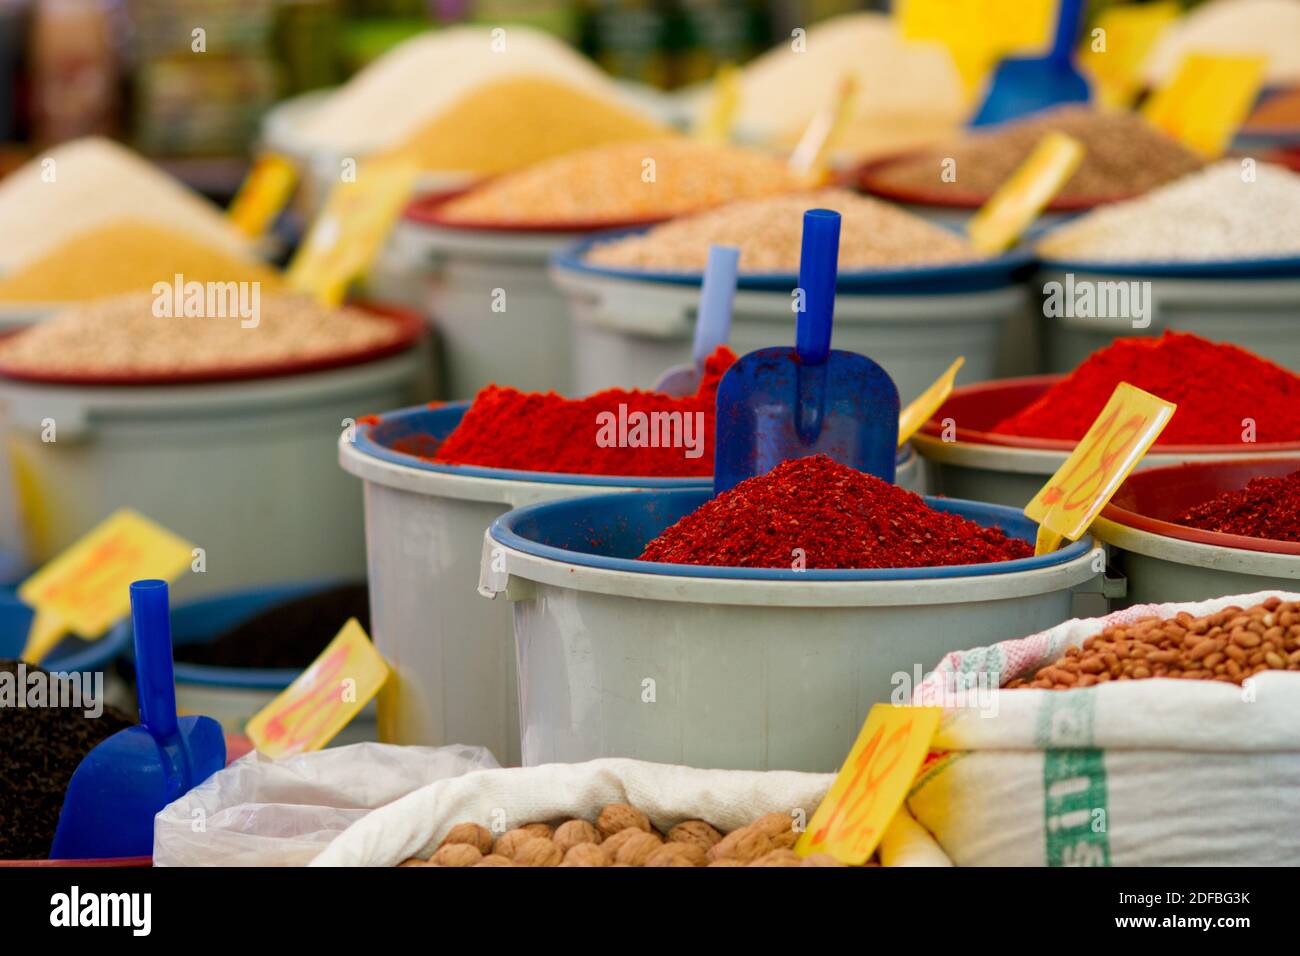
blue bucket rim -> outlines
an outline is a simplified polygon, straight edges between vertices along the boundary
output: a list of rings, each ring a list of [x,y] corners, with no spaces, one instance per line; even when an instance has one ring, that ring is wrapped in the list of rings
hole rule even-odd
[[[472,402],[464,400],[431,407],[424,405],[410,406],[383,413],[377,422],[358,425],[353,446],[358,452],[389,463],[418,470],[456,476],[549,484],[584,485],[596,487],[630,487],[660,490],[688,490],[706,486],[712,488],[712,476],[663,477],[610,475],[591,475],[557,472],[527,471],[477,466],[439,464],[394,450],[376,440],[372,434],[373,430],[386,424],[443,412],[465,412]],[[896,465],[903,465],[917,453],[910,442],[900,448],[896,457]]]
[[[177,684],[244,690],[283,690],[302,674],[302,669],[284,668],[237,668],[197,664],[174,661],[174,673]],[[198,611],[233,600],[252,598],[263,598],[288,600],[341,585],[359,583],[354,579],[330,578],[297,582],[286,582],[234,589],[185,601],[172,608],[173,615],[179,610]],[[123,642],[131,647],[127,656],[134,655],[132,623],[129,617],[119,622],[113,629],[121,632]]]
[[[922,265],[884,269],[842,270],[837,274],[836,291],[848,294],[930,295],[990,290],[1013,284],[1016,273],[1033,267],[1036,258],[1028,246],[1023,245],[1008,252],[971,261],[942,265]],[[605,278],[698,288],[703,282],[703,272],[654,271],[607,267],[589,264],[583,258],[595,245],[646,232],[655,227],[651,225],[603,231],[583,238],[556,251],[551,258],[552,266],[563,270]],[[798,285],[798,273],[741,272],[736,282],[740,291],[787,292]],[[934,224],[955,231],[943,224]]]
[[[573,506],[589,500],[617,510],[621,502],[651,494],[665,494],[651,491],[631,491],[606,495],[564,499],[530,505],[510,511],[496,519],[490,527],[491,537],[500,544],[533,556],[594,569],[673,577],[704,578],[792,583],[825,582],[853,583],[979,577],[1043,569],[1068,563],[1088,553],[1094,546],[1091,534],[1051,554],[1002,562],[922,568],[862,569],[812,569],[798,572],[784,569],[743,568],[661,563],[593,555],[550,546],[525,538],[514,530],[514,525],[550,510]],[[927,505],[938,510],[961,514],[963,510],[982,512],[1000,520],[993,522],[1005,526],[1005,519],[1028,521],[1021,511],[1005,506],[963,499],[922,496]],[[674,495],[707,492],[711,498],[712,489],[669,490]]]
[[[87,641],[74,634],[65,637],[39,666],[52,673],[98,672],[107,669],[125,653],[126,640],[116,633],[118,625],[113,625],[100,637],[92,641]],[[14,594],[0,597],[0,606],[32,613],[32,608]],[[83,645],[68,654],[59,654],[59,649],[74,642],[72,646]]]
[[[1040,257],[1039,262],[1040,269],[1080,273],[1097,273],[1132,277],[1194,279],[1289,279],[1300,278],[1300,255],[1235,259],[1123,261],[1103,261],[1084,259],[1063,259]]]

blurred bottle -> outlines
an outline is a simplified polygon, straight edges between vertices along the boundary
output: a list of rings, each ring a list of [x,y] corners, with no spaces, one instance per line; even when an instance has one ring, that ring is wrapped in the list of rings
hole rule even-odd
[[[112,26],[113,0],[37,0],[32,11],[31,36],[31,90],[33,137],[40,143],[58,142],[90,134],[111,134],[117,131],[120,100],[117,57]]]

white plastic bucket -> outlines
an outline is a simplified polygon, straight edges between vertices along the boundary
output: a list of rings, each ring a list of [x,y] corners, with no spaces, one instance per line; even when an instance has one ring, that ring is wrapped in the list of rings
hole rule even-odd
[[[962,376],[977,381],[995,376],[1003,329],[1026,310],[1027,292],[1016,278],[1028,261],[1022,256],[1009,256],[974,265],[841,275],[835,306],[834,347],[870,356],[885,368],[906,400],[928,388],[958,354],[966,357]],[[700,276],[641,273],[592,267],[582,261],[590,241],[566,249],[555,261],[551,276],[565,294],[573,317],[574,381],[577,393],[584,394],[608,387],[650,387],[665,368],[689,362],[700,293]],[[796,277],[742,275],[734,301],[730,345],[738,354],[793,341],[792,290],[799,284]]]
[[[872,703],[907,698],[912,685],[948,651],[1037,632],[1069,618],[1074,591],[1101,587],[1101,552],[1086,538],[1054,554],[999,565],[876,571],[793,571],[660,565],[632,560],[648,540],[708,498],[711,488],[582,498],[519,509],[495,521],[485,539],[479,589],[487,596],[505,596],[512,606],[518,657],[524,765],[618,757],[723,769],[834,771],[850,747]],[[1032,540],[1035,526],[1019,512],[976,503],[931,499],[931,504]]]
[[[930,487],[938,494],[1020,507],[1029,502],[1065,461],[1073,448],[1073,443],[995,435],[990,432],[997,423],[1031,403],[1059,380],[1061,376],[1035,376],[979,383],[955,389],[947,401],[911,440],[928,463]],[[1225,446],[1157,446],[1137,463],[1140,470],[1183,462],[1223,461],[1300,455],[1300,442]]]
[[[187,574],[177,588],[184,596],[220,592],[273,581],[358,577],[364,573],[364,527],[356,505],[356,487],[333,466],[333,443],[359,414],[410,402],[419,368],[419,353],[409,348],[395,355],[337,369],[271,378],[184,385],[55,385],[0,379],[0,397],[22,523],[6,525],[4,546],[22,552],[33,566],[46,562],[118,508],[132,507],[204,549],[204,574]]]
[[[475,592],[484,531],[499,517],[516,507],[568,497],[650,488],[709,487],[709,478],[665,479],[567,475],[436,465],[393,449],[408,435],[424,435],[439,442],[459,424],[467,402],[433,408],[419,407],[385,414],[377,424],[358,427],[355,442],[339,439],[339,464],[363,481],[372,627],[374,643],[395,670],[394,682],[381,699],[380,727],[385,742],[421,745],[464,743],[487,746],[505,766],[518,765],[520,756],[517,685],[512,625],[505,602],[486,603]],[[918,456],[908,447],[898,456],[897,483],[918,491],[924,476]]]
[[[1116,336],[1158,335],[1167,330],[1195,333],[1215,341],[1229,342],[1258,353],[1289,369],[1300,372],[1300,337],[1295,334],[1296,315],[1300,313],[1300,272],[1291,276],[1250,275],[1249,263],[1242,263],[1242,274],[1215,276],[1212,270],[1201,270],[1206,276],[1198,278],[1194,264],[1146,269],[1140,266],[1109,268],[1061,263],[1045,265],[1035,280],[1039,292],[1055,281],[1064,289],[1069,275],[1075,289],[1088,285],[1095,289],[1132,288],[1131,282],[1149,290],[1149,311],[1135,320],[1131,314],[1103,317],[1044,314],[1043,327],[1044,347],[1049,371],[1071,371],[1096,350],[1109,346]]]

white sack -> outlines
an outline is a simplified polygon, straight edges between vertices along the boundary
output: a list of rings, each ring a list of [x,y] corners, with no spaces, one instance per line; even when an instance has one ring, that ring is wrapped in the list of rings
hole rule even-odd
[[[929,765],[909,794],[908,807],[957,865],[1298,865],[1300,856],[1300,672],[1266,672],[1248,681],[1246,688],[1210,681],[1162,679],[1116,682],[1070,691],[1028,689],[1000,692],[974,706],[947,708],[932,749],[949,752]],[[945,704],[956,680],[995,674],[1001,684],[1058,659],[1065,651],[1110,626],[1150,616],[1171,617],[1183,610],[1197,617],[1234,605],[1247,609],[1275,595],[1290,602],[1300,594],[1262,592],[1201,602],[1139,606],[1098,619],[1071,621],[1030,637],[948,655],[915,692],[914,703]]]
[[[154,862],[156,866],[290,866],[307,864],[340,833],[372,811],[434,781],[498,766],[494,757],[485,748],[456,745],[438,748],[402,747],[375,743],[362,743],[274,760],[252,751],[162,810],[155,819]]]

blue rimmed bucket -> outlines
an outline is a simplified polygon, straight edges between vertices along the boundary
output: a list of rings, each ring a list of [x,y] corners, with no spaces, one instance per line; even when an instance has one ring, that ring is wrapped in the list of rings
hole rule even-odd
[[[248,720],[275,698],[301,674],[301,668],[246,668],[189,663],[179,660],[174,664],[177,706],[180,712],[207,715],[219,721],[227,735],[241,735]],[[178,604],[171,609],[172,637],[175,648],[209,642],[271,608],[348,583],[333,579],[326,581],[298,582],[244,589]],[[377,739],[376,708],[372,701],[330,744],[336,746]],[[133,647],[133,633],[130,619],[125,619],[109,634],[128,651]]]
[[[1105,558],[1089,537],[1047,556],[993,564],[923,569],[822,571],[710,568],[635,561],[647,541],[710,498],[710,488],[588,497],[521,508],[495,520],[484,542],[479,591],[512,608],[518,661],[524,765],[619,757],[711,768],[834,771],[850,748],[872,703],[909,700],[911,686],[948,652],[1032,634],[1069,619],[1074,593],[1101,590]],[[927,499],[928,504],[1033,542],[1036,527],[1019,511],[999,506],[949,499]]]
[[[65,637],[40,664],[50,672],[107,672],[115,660],[127,650],[130,639],[113,630],[96,641],[85,641],[73,636]],[[23,650],[32,618],[32,609],[12,595],[5,595],[0,598],[0,658],[17,659]]]
[[[980,381],[996,375],[1033,372],[1035,328],[1024,278],[1032,269],[1032,256],[1020,251],[968,263],[840,272],[837,282],[834,347],[870,356],[889,372],[906,402],[932,384],[958,354],[965,356],[963,380]],[[586,257],[595,245],[629,234],[625,231],[587,238],[559,252],[552,261],[551,278],[566,295],[573,323],[575,389],[579,395],[615,385],[650,387],[662,369],[689,362],[702,274],[621,269],[590,264]],[[799,284],[795,274],[741,273],[733,306],[731,345],[738,354],[790,342],[792,331],[791,293]]]

